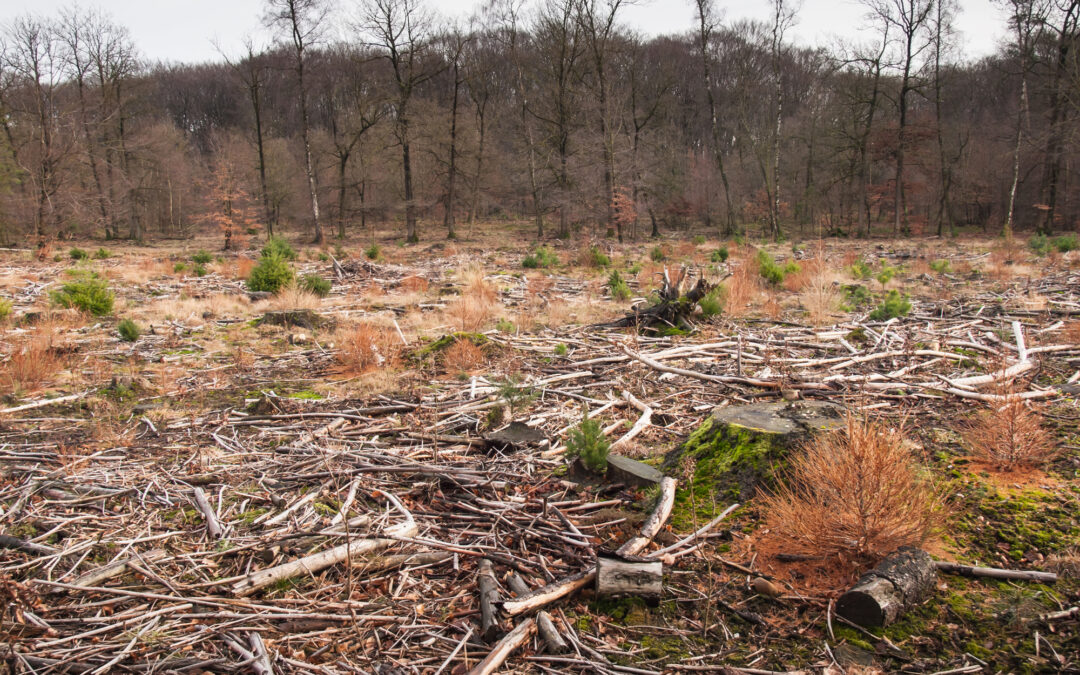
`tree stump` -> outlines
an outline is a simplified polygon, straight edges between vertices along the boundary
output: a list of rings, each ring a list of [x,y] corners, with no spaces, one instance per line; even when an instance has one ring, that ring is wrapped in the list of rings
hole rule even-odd
[[[662,562],[642,559],[619,558],[601,555],[598,559],[596,581],[596,591],[598,596],[635,596],[645,598],[659,598],[662,593],[662,577],[663,571]]]
[[[904,546],[869,572],[863,575],[856,584],[840,598],[837,604],[837,614],[863,627],[881,627],[891,624],[904,612],[922,603],[934,591],[936,578],[936,567],[929,554],[920,549]]]
[[[694,475],[691,484],[680,486],[695,493],[712,491],[720,502],[743,501],[753,496],[761,486],[768,488],[773,481],[777,470],[785,466],[788,452],[818,431],[837,429],[843,425],[842,407],[821,400],[759,403],[717,409],[684,443],[666,456],[662,468],[668,475],[678,475],[684,458],[691,458],[695,464]]]

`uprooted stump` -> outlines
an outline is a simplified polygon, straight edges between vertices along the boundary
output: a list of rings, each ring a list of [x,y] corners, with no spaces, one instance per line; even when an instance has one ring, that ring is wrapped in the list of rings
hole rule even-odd
[[[639,330],[649,330],[662,333],[670,330],[688,331],[694,328],[692,319],[696,306],[715,286],[702,276],[698,278],[697,282],[691,286],[688,270],[684,266],[676,274],[665,268],[662,288],[655,292],[655,302],[646,306],[636,305],[631,312],[619,319],[613,321],[595,325],[595,327],[635,327]]]
[[[680,500],[686,500],[686,491],[692,491],[698,509],[714,502],[722,504],[751,498],[760,486],[767,488],[773,483],[777,471],[786,465],[789,451],[805,441],[815,432],[838,429],[843,424],[842,407],[822,401],[756,403],[717,409],[682,445],[666,455],[662,468],[666,474],[681,475],[683,462],[693,463],[693,479],[681,491]]]
[[[292,310],[267,311],[258,322],[262,325],[275,325],[287,327],[299,327],[313,330],[323,327],[330,321],[311,309],[294,309]]]
[[[868,627],[882,627],[890,624],[906,611],[922,603],[933,593],[936,580],[936,567],[929,554],[920,549],[904,546],[861,577],[857,583],[840,598],[837,604],[837,614],[861,626]]]

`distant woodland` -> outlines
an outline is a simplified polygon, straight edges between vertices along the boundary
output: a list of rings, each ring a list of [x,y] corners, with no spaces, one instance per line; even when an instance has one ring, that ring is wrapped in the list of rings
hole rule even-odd
[[[791,0],[774,0],[771,22],[725,22],[710,0],[692,0],[697,19],[680,34],[646,39],[625,26],[622,0],[495,0],[469,21],[446,22],[418,0],[267,0],[263,18],[277,40],[199,64],[153,63],[141,58],[121,18],[77,8],[52,16],[26,15],[3,26],[0,66],[0,243],[25,245],[73,237],[148,240],[189,238],[222,229],[258,235],[287,232],[318,242],[387,229],[410,241],[463,236],[473,224],[528,221],[538,237],[592,233],[632,239],[702,227],[726,237],[747,233],[772,237],[948,234],[963,230],[998,234],[1005,228],[1074,232],[1080,222],[1080,180],[1075,176],[1080,136],[1079,0],[1005,0],[1010,37],[994,55],[973,61],[960,51],[953,26],[957,0],[866,0],[866,25],[858,42],[806,48],[793,44],[789,29],[800,17]]]

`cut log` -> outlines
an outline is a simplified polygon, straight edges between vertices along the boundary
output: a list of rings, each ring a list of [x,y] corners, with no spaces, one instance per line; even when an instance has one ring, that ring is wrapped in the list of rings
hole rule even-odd
[[[918,605],[928,598],[935,588],[936,570],[934,562],[926,551],[906,546],[901,548],[859,579],[856,585],[844,594],[837,603],[837,614],[861,626],[868,627],[881,627],[891,624],[904,612]]]
[[[655,508],[642,526],[639,535],[624,543],[616,552],[619,557],[637,556],[652,540],[659,532],[670,516],[674,505],[677,482],[672,477],[664,477],[660,482],[661,494]]]
[[[481,613],[481,637],[486,643],[494,641],[500,631],[497,609],[499,598],[498,586],[491,561],[487,559],[482,559],[479,564],[479,571],[477,581]]]
[[[597,563],[596,590],[599,597],[620,597],[633,596],[651,599],[659,598],[662,593],[663,564],[658,560],[628,560],[605,556],[600,556]]]

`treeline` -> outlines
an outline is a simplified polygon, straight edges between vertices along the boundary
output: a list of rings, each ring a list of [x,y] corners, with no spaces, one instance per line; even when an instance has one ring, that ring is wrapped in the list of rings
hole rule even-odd
[[[709,0],[693,0],[697,20],[684,34],[645,39],[621,23],[624,0],[496,0],[465,26],[437,22],[419,0],[367,0],[341,7],[321,0],[267,0],[265,20],[281,41],[202,64],[150,64],[139,58],[128,30],[105,14],[74,9],[54,17],[24,16],[4,26],[0,64],[0,238],[4,243],[62,237],[183,238],[218,227],[233,246],[249,231],[306,230],[316,241],[391,225],[409,240],[453,236],[476,221],[529,219],[539,236],[568,236],[578,228],[632,238],[701,224],[726,236],[748,231],[776,236],[887,233],[947,233],[966,226],[997,234],[1003,226],[1074,231],[1079,218],[1076,177],[1080,73],[1076,45],[1080,0],[1010,0],[1010,40],[994,55],[973,62],[962,58],[952,26],[957,0],[867,0],[868,23],[859,43],[827,49],[797,48],[784,35],[796,17],[782,0],[774,0],[773,23],[722,23]]]

